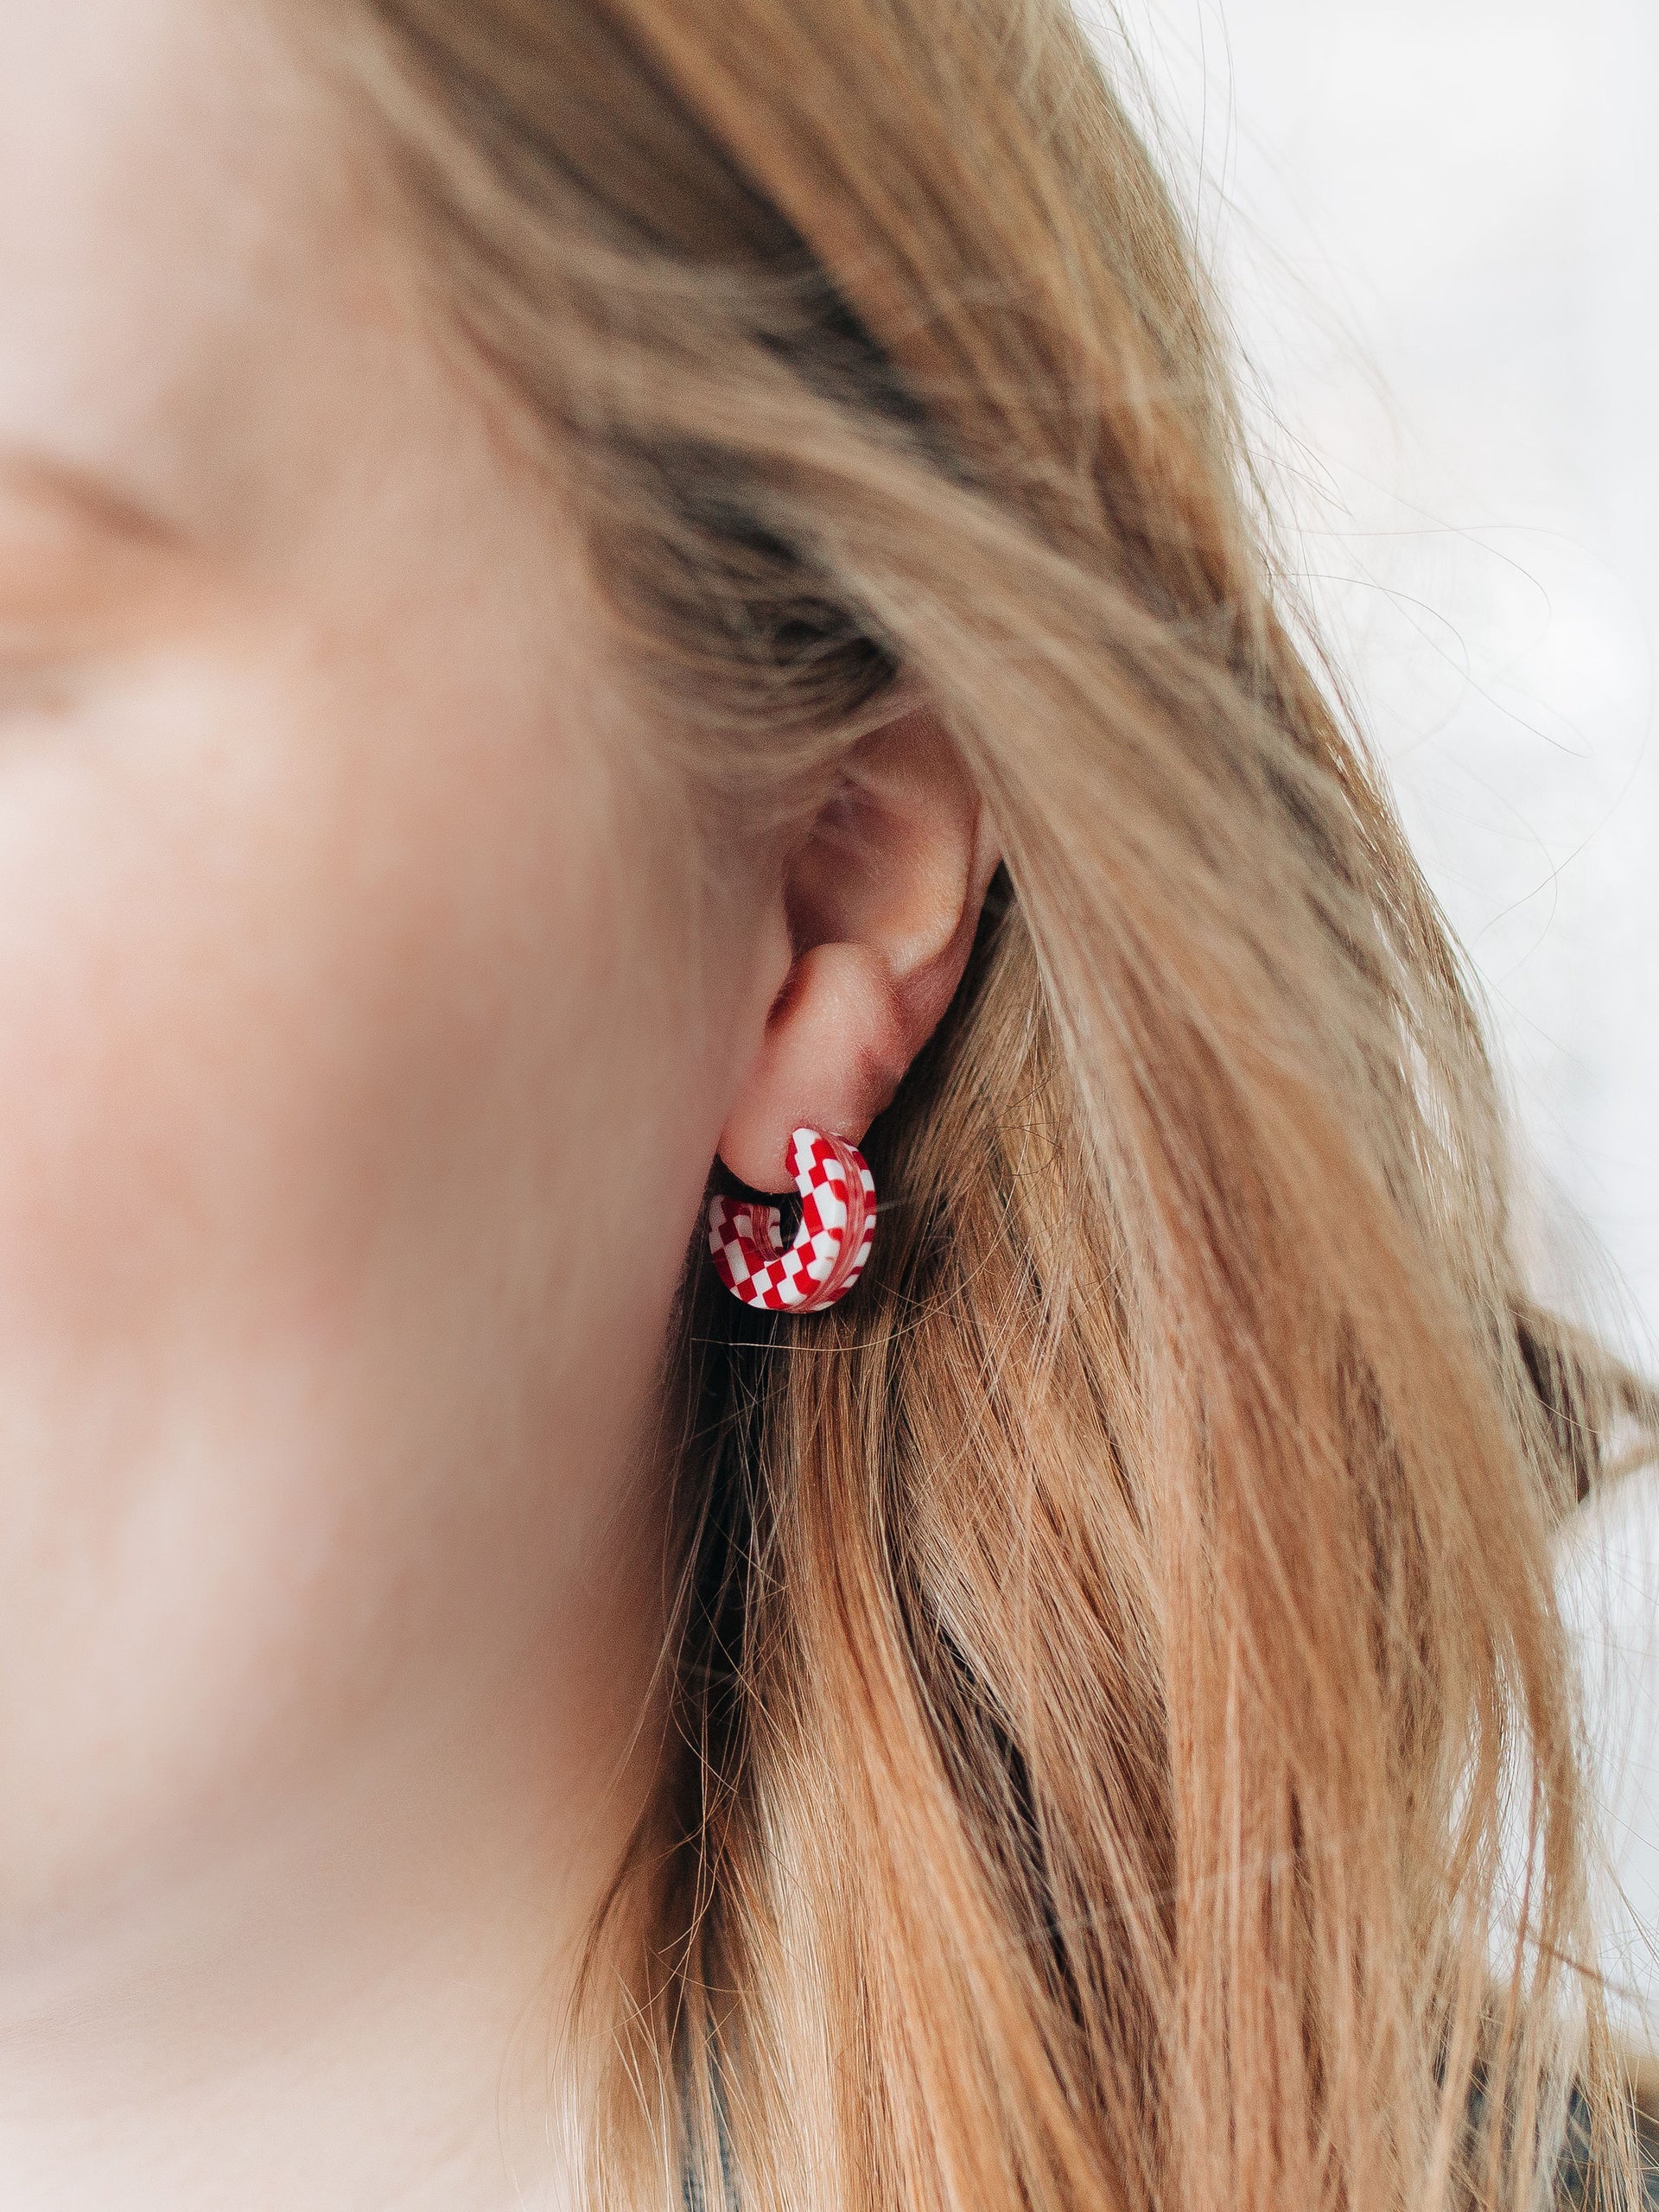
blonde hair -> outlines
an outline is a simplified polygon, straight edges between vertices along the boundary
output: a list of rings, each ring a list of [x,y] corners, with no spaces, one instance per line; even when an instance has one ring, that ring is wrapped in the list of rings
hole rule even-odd
[[[709,807],[789,816],[900,682],[932,701],[993,810],[1006,855],[963,988],[869,1145],[889,1210],[858,1296],[810,1324],[747,1318],[692,1255],[677,1357],[679,1596],[661,1791],[596,1936],[584,2012],[594,2203],[1294,2212],[1532,2203],[1577,2082],[1614,2135],[1618,2109],[1587,1955],[1575,1733],[1547,1552],[1551,1526],[1592,1476],[1604,1418],[1635,1387],[1528,1306],[1510,1242],[1503,1124],[1458,960],[1333,689],[1294,645],[1211,313],[1176,208],[1064,0],[364,0],[318,18],[378,118],[454,318],[556,457],[632,679]],[[1504,1935],[1500,1832],[1516,1791],[1534,1847],[1517,1927]]]

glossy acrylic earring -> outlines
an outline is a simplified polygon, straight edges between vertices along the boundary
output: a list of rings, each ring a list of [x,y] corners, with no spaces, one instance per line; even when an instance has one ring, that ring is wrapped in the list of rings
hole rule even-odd
[[[838,1302],[853,1287],[867,1262],[874,1238],[877,1208],[874,1179],[861,1151],[846,1141],[804,1127],[791,1133],[786,1160],[804,1203],[801,1224],[791,1244],[783,1245],[779,1208],[762,1201],[715,1198],[709,1203],[709,1245],[720,1279],[739,1300],[760,1309],[802,1313],[821,1311]]]

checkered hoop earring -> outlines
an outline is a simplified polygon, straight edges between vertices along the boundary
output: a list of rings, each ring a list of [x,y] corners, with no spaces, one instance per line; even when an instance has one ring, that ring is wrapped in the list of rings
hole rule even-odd
[[[709,1218],[710,1249],[721,1282],[743,1303],[760,1309],[806,1313],[820,1311],[836,1304],[853,1287],[868,1260],[874,1237],[877,1207],[874,1179],[860,1151],[847,1141],[802,1127],[791,1136],[786,1161],[804,1201],[801,1224],[791,1245],[782,1243],[780,1210],[774,1205],[717,1197],[710,1202]]]

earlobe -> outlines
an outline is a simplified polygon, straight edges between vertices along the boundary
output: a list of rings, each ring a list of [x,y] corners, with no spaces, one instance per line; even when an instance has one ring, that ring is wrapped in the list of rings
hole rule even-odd
[[[787,1155],[791,1133],[802,1125],[856,1142],[887,1102],[945,1011],[963,975],[996,856],[976,790],[937,719],[924,711],[901,716],[859,746],[841,784],[792,855],[779,890],[790,923],[791,964],[731,1106],[719,1150],[730,1170],[754,1190],[784,1191],[793,1182]]]
[[[878,952],[866,945],[839,942],[815,946],[798,954],[758,1053],[733,1106],[721,1135],[721,1155],[734,1173],[757,1191],[786,1191],[793,1181],[785,1154],[792,1129],[806,1125],[856,1142],[896,1089],[909,1063],[893,982]]]

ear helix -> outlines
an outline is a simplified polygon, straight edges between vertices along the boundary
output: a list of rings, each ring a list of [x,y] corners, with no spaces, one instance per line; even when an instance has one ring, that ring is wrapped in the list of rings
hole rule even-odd
[[[709,1211],[709,1243],[715,1268],[726,1287],[747,1306],[773,1311],[817,1312],[836,1304],[853,1287],[868,1260],[874,1237],[877,1208],[874,1177],[858,1147],[842,1139],[801,1127],[791,1136],[786,1161],[804,1202],[801,1223],[791,1245],[782,1244],[780,1209],[760,1201],[714,1198]]]

